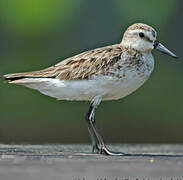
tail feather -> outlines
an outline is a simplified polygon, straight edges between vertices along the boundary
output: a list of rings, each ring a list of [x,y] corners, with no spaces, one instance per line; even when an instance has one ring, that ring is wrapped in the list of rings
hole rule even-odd
[[[6,80],[10,83],[16,82],[24,79],[31,78],[41,78],[41,77],[30,75],[32,74],[24,73],[17,73],[13,74],[8,74],[4,75],[4,79]]]
[[[42,77],[31,74],[25,73],[16,73],[14,74],[8,74],[4,75],[5,80],[12,81],[13,81],[26,78],[44,78]]]
[[[50,77],[40,77],[32,76],[24,75],[23,72],[21,76],[20,74],[22,73],[17,73],[19,74],[10,74],[4,75],[5,80],[6,80],[9,82],[7,83],[14,84],[24,85],[28,87],[30,86],[30,88],[32,84],[38,84],[42,82],[48,81],[48,79],[54,79]]]
[[[11,81],[22,79],[27,77],[27,75],[23,73],[18,73],[14,74],[9,74],[3,75],[4,79],[10,82]]]
[[[47,69],[39,71],[28,72],[22,73],[7,74],[3,76],[5,80],[6,80],[10,83],[16,82],[24,79],[33,79],[37,78],[35,79],[40,78],[55,78],[56,76],[56,75],[51,73],[50,71],[46,71]]]

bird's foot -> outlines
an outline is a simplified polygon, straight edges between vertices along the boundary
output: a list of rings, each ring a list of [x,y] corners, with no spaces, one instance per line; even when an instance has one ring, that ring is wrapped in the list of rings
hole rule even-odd
[[[100,150],[100,154],[102,154],[112,156],[124,156],[125,154],[126,153],[118,152],[114,152],[109,150],[106,146],[102,146]]]

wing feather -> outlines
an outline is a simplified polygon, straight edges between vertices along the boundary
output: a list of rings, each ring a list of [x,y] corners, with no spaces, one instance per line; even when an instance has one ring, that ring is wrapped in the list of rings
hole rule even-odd
[[[30,72],[20,73],[10,74],[4,75],[4,78],[10,82],[27,78],[57,78],[61,80],[73,80],[90,79],[92,75],[105,75],[110,67],[110,66],[115,64],[116,63],[120,60],[121,60],[121,54],[123,53],[124,49],[118,45],[111,45],[113,46],[109,46],[92,50],[88,51],[64,60],[57,64],[48,68],[42,70]]]

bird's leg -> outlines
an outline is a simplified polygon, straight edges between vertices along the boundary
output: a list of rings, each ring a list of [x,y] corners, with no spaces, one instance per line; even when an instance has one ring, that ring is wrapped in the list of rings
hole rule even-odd
[[[92,101],[91,103],[87,114],[89,123],[90,123],[89,127],[90,127],[89,131],[92,139],[92,142],[95,142],[95,144],[92,145],[96,145],[97,145],[97,149],[101,154],[110,155],[124,155],[124,153],[114,152],[110,151],[106,146],[101,135],[100,134],[95,124],[95,115],[97,107],[100,103],[101,101],[101,97],[95,97]],[[94,132],[99,142],[100,148],[100,150],[97,144],[96,143],[96,141],[94,134]],[[93,128],[93,132],[92,130]]]
[[[89,133],[91,138],[92,144],[92,152],[100,153],[98,152],[100,152],[100,148],[98,146],[97,140],[93,131],[93,127],[92,129],[90,115],[93,108],[92,104],[90,104],[88,111],[86,114],[85,118],[87,125]]]
[[[124,153],[120,152],[114,152],[108,149],[105,144],[102,137],[99,132],[95,124],[92,124],[93,129],[96,135],[100,145],[100,152],[101,154],[110,155],[121,155],[119,156],[124,155],[126,155]]]

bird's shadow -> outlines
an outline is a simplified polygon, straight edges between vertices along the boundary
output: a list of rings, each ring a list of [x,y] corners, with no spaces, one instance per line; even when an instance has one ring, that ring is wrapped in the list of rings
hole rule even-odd
[[[136,153],[126,153],[123,155],[121,156],[126,156],[130,157],[128,156],[133,157],[168,157],[166,158],[171,157],[183,157],[183,154],[154,154],[146,153],[148,154],[140,153],[136,154],[138,153],[134,154]]]
[[[78,156],[76,155],[83,156],[98,156],[113,157],[135,157],[133,158],[138,157],[144,157],[157,158],[155,157],[164,158],[183,158],[183,154],[171,154],[161,153],[163,154],[159,153],[154,154],[148,153],[124,153],[120,155],[119,154],[117,155],[118,154],[114,155],[110,155],[94,153],[77,153],[74,155]]]

